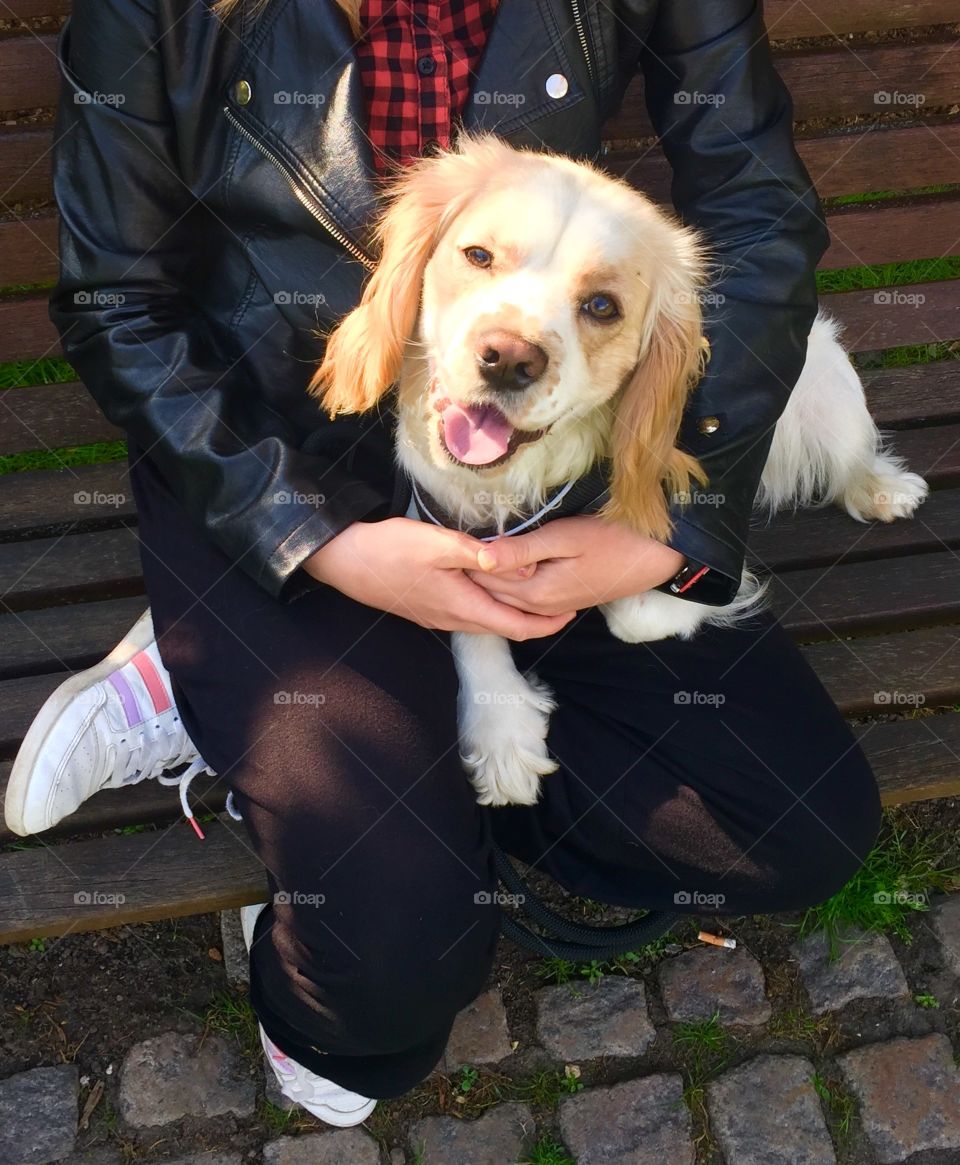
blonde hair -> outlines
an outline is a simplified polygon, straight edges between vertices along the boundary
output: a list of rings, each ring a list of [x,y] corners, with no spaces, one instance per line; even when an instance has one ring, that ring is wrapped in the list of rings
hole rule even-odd
[[[359,36],[362,31],[360,20],[360,8],[361,0],[335,0],[338,6],[344,13],[349,23],[353,35]],[[216,0],[212,8],[213,12],[221,19],[227,19],[243,0]],[[258,16],[270,0],[252,0],[251,9],[251,15]]]

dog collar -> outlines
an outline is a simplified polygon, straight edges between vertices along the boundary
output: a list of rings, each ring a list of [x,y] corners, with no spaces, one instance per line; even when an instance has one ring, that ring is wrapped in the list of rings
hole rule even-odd
[[[456,517],[448,511],[419,484],[410,479],[413,500],[421,519],[451,529],[457,529],[481,540],[492,540],[498,537],[528,532],[555,518],[597,512],[609,498],[609,481],[610,461],[605,459],[597,462],[585,475],[558,488],[551,497],[534,513],[522,518],[512,526],[502,530],[494,526],[466,529],[459,525]]]

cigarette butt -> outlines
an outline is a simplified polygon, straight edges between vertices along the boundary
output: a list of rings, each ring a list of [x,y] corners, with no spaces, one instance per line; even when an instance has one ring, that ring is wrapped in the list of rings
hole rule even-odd
[[[735,939],[714,935],[704,931],[700,931],[698,935],[699,940],[712,945],[728,949],[736,949],[736,941]]]

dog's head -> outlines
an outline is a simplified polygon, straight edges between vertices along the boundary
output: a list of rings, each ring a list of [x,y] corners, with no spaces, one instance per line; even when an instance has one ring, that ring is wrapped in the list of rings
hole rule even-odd
[[[675,447],[684,405],[703,364],[699,295],[704,276],[704,255],[694,233],[676,224],[630,186],[570,159],[510,148],[494,137],[463,140],[457,150],[416,162],[401,176],[379,225],[382,258],[359,303],[330,337],[324,359],[310,385],[330,414],[367,411],[398,379],[401,417],[423,463],[482,482],[531,479],[549,485],[583,472],[601,454],[612,457],[611,499],[605,512],[656,538],[670,531],[665,493],[683,493],[704,476],[695,460]]]

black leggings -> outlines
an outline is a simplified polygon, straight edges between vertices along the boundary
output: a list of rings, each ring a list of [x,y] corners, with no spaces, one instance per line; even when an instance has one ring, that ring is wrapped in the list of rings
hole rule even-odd
[[[424,1078],[441,1057],[454,1016],[481,991],[491,968],[498,931],[489,831],[509,853],[545,871],[572,892],[606,902],[714,915],[791,910],[821,901],[839,889],[860,866],[879,830],[879,797],[871,769],[831,699],[778,622],[767,614],[735,629],[705,631],[693,640],[630,646],[612,637],[595,608],[555,636],[512,645],[518,666],[534,669],[558,697],[547,743],[561,768],[546,779],[538,806],[481,810],[457,757],[456,679],[447,636],[362,605],[325,586],[289,604],[277,602],[227,559],[184,514],[153,465],[133,448],[131,459],[146,582],[161,652],[185,726],[202,755],[233,789],[250,843],[265,866],[274,899],[260,917],[251,956],[251,1000],[267,1033],[289,1056],[336,1083],[371,1097],[398,1096]]]

